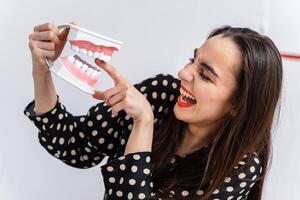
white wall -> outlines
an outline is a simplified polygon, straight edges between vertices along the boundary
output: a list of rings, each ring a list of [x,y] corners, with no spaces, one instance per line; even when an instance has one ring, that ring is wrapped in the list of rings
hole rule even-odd
[[[300,161],[299,157],[300,149],[300,130],[299,123],[300,105],[299,107],[300,97],[300,83],[299,79],[300,69],[300,61],[284,60],[283,64],[284,74],[284,82],[282,106],[282,113],[279,125],[274,136],[274,152],[273,163],[267,181],[265,192],[266,199],[279,200],[285,199],[292,200],[296,200],[300,199],[299,190],[300,170]],[[300,54],[300,28],[299,24],[300,16],[299,12],[300,8],[300,0],[294,0],[284,1],[280,0],[268,0],[268,6],[266,12],[266,32],[273,40],[282,52],[291,52]]]
[[[200,46],[210,31],[217,26],[227,24],[239,26],[246,26],[260,31],[264,16],[264,6],[261,0],[243,1],[236,0],[220,1],[204,1],[192,0],[188,1],[170,0],[161,1],[147,0],[142,1],[136,0],[118,1],[114,0],[106,1],[90,1],[89,5],[77,0],[67,0],[63,1],[55,0],[45,2],[34,0],[20,1],[14,0],[6,1],[2,0],[0,8],[1,43],[0,56],[2,73],[0,73],[1,111],[0,123],[2,127],[0,145],[0,199],[44,200],[53,199],[59,200],[66,199],[78,200],[87,199],[91,200],[102,199],[104,191],[101,173],[99,168],[103,163],[91,169],[81,170],[69,167],[47,153],[38,142],[37,131],[33,125],[23,114],[23,109],[33,98],[33,85],[31,75],[31,60],[28,45],[28,36],[32,30],[34,25],[50,21],[57,24],[71,21],[75,21],[78,25],[125,42],[121,52],[114,57],[112,64],[126,77],[133,83],[135,83],[155,74],[164,72],[176,75],[177,71],[187,60],[192,54],[194,48]],[[296,132],[295,111],[290,109],[280,127],[280,137],[285,138],[285,143],[280,143],[277,139],[278,150],[274,169],[278,169],[272,175],[268,191],[276,193],[276,197],[270,196],[266,199],[285,199],[284,193],[288,192],[288,186],[298,183],[292,178],[292,172],[286,177],[283,168],[293,160],[292,156],[296,148],[296,144],[284,147],[286,143],[290,144],[297,141]],[[63,103],[72,114],[85,114],[89,107],[96,103],[94,99],[54,76],[55,85]],[[289,85],[289,108],[296,108],[296,101],[292,97],[296,87],[296,64],[291,63],[285,66],[290,72],[286,81]],[[277,30],[280,26],[273,28],[271,20],[270,32],[279,42],[282,36],[272,34],[272,30]],[[103,79],[103,88],[112,87],[112,81]],[[287,189],[281,189],[279,183],[284,183]],[[292,39],[290,32],[286,31],[287,38]],[[289,140],[286,136],[295,136],[295,140]],[[271,18],[277,15],[271,13]]]

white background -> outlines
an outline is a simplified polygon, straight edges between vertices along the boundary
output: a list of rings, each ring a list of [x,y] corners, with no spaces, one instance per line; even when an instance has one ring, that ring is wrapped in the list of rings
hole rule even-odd
[[[300,126],[299,128],[300,120],[299,116],[300,112],[300,108],[299,104],[300,100],[300,83],[299,79],[300,69],[300,62],[284,60],[283,64],[284,74],[284,82],[282,104],[282,111],[280,121],[274,136],[274,155],[272,167],[267,181],[265,193],[268,200],[296,200],[300,199],[299,188],[300,170],[300,161],[299,157],[300,149]],[[294,0],[285,1],[279,0],[268,0],[265,11],[266,21],[268,22],[266,28],[268,34],[276,43],[278,48],[283,52],[295,52],[300,54],[300,28],[299,24],[300,16],[300,0]]]
[[[85,199],[94,200],[103,198],[104,190],[100,167],[106,160],[99,165],[90,169],[76,169],[66,165],[46,152],[38,142],[37,129],[23,113],[24,108],[33,98],[33,84],[31,74],[31,59],[28,44],[28,36],[32,31],[35,25],[47,22],[58,24],[73,21],[80,26],[124,42],[124,46],[113,58],[112,64],[132,83],[136,83],[155,74],[162,73],[169,73],[176,76],[177,72],[187,61],[192,55],[194,48],[200,46],[212,29],[225,24],[236,26],[250,27],[271,37],[282,51],[300,52],[300,30],[298,24],[300,15],[295,12],[300,10],[300,2],[296,0],[283,1],[277,0],[264,0],[240,1],[236,0],[218,1],[184,1],[174,0],[156,1],[152,0],[96,1],[85,2],[77,0],[53,1],[18,0],[0,0],[0,42],[1,46],[0,51],[1,70],[0,77],[1,105],[0,174],[0,200],[50,200],[54,199],[59,200],[65,199],[80,200]],[[267,179],[264,199],[273,200],[280,200],[285,199],[296,200],[298,186],[300,162],[296,155],[300,151],[299,142],[299,114],[300,108],[296,105],[300,100],[299,84],[298,77],[300,73],[300,62],[284,61],[284,88],[281,119],[276,131],[274,139],[274,155],[272,167]],[[85,114],[90,106],[98,102],[91,97],[84,93],[53,75],[57,91],[63,103],[72,114]],[[112,81],[103,77],[101,88],[107,88],[112,86]]]

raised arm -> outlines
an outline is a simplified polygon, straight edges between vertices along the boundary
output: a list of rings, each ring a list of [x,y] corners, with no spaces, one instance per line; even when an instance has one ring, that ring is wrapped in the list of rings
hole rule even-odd
[[[54,107],[47,112],[37,116],[35,110],[35,100],[31,101],[24,110],[24,114],[31,120],[38,129],[38,136],[41,144],[50,154],[63,161],[68,165],[79,168],[88,168],[97,165],[106,156],[114,156],[118,150],[124,150],[133,126],[133,119],[122,110],[117,116],[113,117],[111,111],[111,107],[104,102],[101,102],[91,107],[85,115],[73,116],[62,103],[57,94],[57,101]],[[168,74],[160,74],[144,80],[133,86],[142,93],[146,97],[154,111],[154,122],[157,124],[167,118],[179,92],[179,80]]]

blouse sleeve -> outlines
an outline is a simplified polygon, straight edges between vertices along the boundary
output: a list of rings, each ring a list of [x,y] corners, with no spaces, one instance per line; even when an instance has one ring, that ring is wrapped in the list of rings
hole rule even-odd
[[[262,173],[262,166],[259,157],[256,153],[250,153],[252,154],[245,155],[243,159],[239,161],[237,165],[234,168],[230,176],[226,177],[221,187],[217,188],[209,198],[209,200],[220,199],[233,199],[242,200],[246,198],[257,181],[259,180]]]
[[[60,101],[58,94],[56,104],[52,109],[45,113],[40,115],[36,115],[35,110],[34,100],[29,103],[24,110],[24,114],[31,120],[38,130],[38,136],[40,144],[53,156],[59,159],[68,165],[78,168],[90,168],[100,163],[105,156],[115,156],[120,148],[124,148],[127,142],[128,136],[132,128],[133,119],[127,115],[123,109],[118,115],[113,117],[111,111],[111,107],[104,102],[99,103],[91,107],[88,111],[86,115],[80,115],[76,116],[72,115]],[[160,121],[164,120],[168,114],[172,104],[176,100],[175,97],[178,93],[178,88],[179,80],[168,74],[159,74],[134,85],[138,90],[146,96],[153,109],[155,120],[155,124]]]
[[[147,151],[141,152],[131,153],[124,156],[121,156],[109,162],[101,167],[105,187],[108,192],[106,199],[110,200],[121,199],[156,199],[156,195],[153,191],[152,172],[151,165],[151,152]]]
[[[125,155],[109,160],[105,165],[101,166],[101,169],[105,186],[107,191],[105,199],[109,199],[113,200],[118,199],[159,199],[158,195],[154,191],[153,180],[152,182],[151,151],[144,151],[142,152],[136,152]],[[144,81],[141,87],[137,88],[144,93],[152,107],[154,113],[155,121],[157,126],[167,118],[169,111],[173,108],[176,98],[179,94],[180,80],[175,78],[171,75],[167,74],[167,75],[160,74],[153,79]]]

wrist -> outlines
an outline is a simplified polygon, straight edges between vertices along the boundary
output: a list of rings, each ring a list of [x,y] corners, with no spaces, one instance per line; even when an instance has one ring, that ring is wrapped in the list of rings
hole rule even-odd
[[[32,72],[32,75],[33,81],[38,82],[47,80],[51,77],[51,73],[50,72],[42,73],[38,73]]]
[[[142,115],[140,118],[136,119],[133,120],[134,124],[139,124],[144,125],[149,124],[153,124],[154,120],[154,117],[153,113],[149,115]]]

